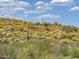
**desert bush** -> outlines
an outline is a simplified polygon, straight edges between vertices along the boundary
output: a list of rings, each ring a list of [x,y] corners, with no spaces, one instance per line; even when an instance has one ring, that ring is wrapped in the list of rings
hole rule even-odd
[[[0,43],[0,56],[6,56],[7,59],[36,59],[41,57],[47,54],[49,54],[49,53],[51,49],[51,47],[50,42],[52,41],[46,40],[35,41],[37,40],[33,41],[28,41],[24,43],[15,42],[15,43],[8,45],[10,44]]]

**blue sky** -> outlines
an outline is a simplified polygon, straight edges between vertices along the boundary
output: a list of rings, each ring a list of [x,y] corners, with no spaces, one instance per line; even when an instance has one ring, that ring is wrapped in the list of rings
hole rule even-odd
[[[21,19],[34,22],[41,21],[42,18],[45,22],[51,22],[49,23],[57,22],[63,24],[67,24],[77,26],[79,27],[79,0],[0,0],[0,17],[14,18]]]

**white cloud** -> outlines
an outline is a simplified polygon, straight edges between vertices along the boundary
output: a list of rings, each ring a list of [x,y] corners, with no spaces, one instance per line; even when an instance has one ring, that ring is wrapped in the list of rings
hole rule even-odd
[[[16,17],[16,13],[17,15],[22,14],[23,14],[23,12],[29,9],[30,5],[29,3],[23,1],[13,0],[0,0],[0,17],[6,17],[4,16],[9,17]]]
[[[69,3],[73,2],[73,0],[52,0],[51,3]]]
[[[38,1],[38,3],[37,1],[35,5],[40,6],[40,5],[44,5],[45,3],[42,1]]]
[[[12,10],[16,8],[17,10],[17,8],[20,9],[26,8],[29,7],[30,4],[26,2],[20,1],[12,1],[14,2],[3,3],[5,2],[0,2],[0,6],[3,8],[9,9],[13,9]]]
[[[13,2],[15,0],[0,0],[0,2]]]
[[[42,1],[38,1],[38,3],[37,1],[35,5],[37,10],[43,11],[47,11],[52,10],[52,8],[50,4],[48,3],[46,3]]]
[[[35,6],[37,9],[32,9],[34,10],[30,9],[31,5],[31,4],[23,1],[15,0],[0,0],[0,17],[5,17],[14,18],[18,18],[16,17],[21,18],[27,18],[29,14],[29,17],[33,17],[44,13],[45,9],[46,11],[50,9],[51,9],[48,5],[48,3],[40,2],[39,2],[35,5],[33,7]],[[37,7],[39,7],[40,5],[41,9]],[[43,8],[43,9],[42,10],[42,8]]]
[[[33,13],[33,15],[37,14],[35,15],[40,14],[42,14],[44,12],[37,10],[32,10],[28,11],[25,11],[24,14],[27,15],[25,14],[32,15]]]
[[[44,21],[51,22],[53,21],[54,22],[60,19],[62,17],[59,15],[48,14],[44,14],[36,17],[30,18],[33,20],[41,21],[43,18]]]
[[[73,3],[75,1],[73,0],[52,0],[50,3],[52,4],[64,6],[64,5],[68,5]]]
[[[45,14],[37,18],[46,18],[51,19],[49,18],[54,19],[59,19],[61,17],[59,15],[55,15],[49,14]]]
[[[79,11],[79,7],[74,7],[69,10],[71,11]]]

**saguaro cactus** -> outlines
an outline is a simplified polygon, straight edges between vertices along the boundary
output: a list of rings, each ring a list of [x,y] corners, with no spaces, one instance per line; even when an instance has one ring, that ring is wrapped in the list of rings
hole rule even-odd
[[[29,34],[30,36],[29,29],[29,21],[27,24],[27,40],[30,40]]]

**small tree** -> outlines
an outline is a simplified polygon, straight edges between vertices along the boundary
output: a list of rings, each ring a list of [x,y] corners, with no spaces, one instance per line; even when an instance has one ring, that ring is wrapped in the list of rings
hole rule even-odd
[[[51,23],[44,22],[44,26],[49,26],[50,24]]]

